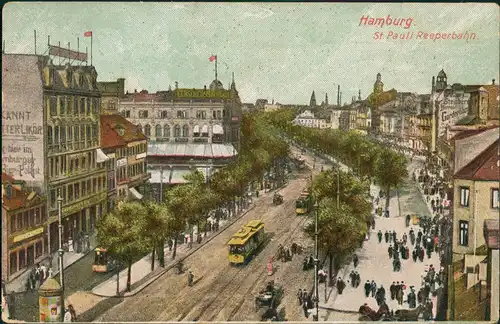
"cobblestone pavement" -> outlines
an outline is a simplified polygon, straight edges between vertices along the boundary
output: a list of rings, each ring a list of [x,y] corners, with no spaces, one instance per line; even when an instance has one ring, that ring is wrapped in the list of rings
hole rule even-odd
[[[236,314],[240,315],[246,310],[245,320],[260,319],[253,307],[253,297],[258,290],[262,289],[268,279],[266,266],[269,258],[276,252],[278,244],[291,244],[291,238],[301,231],[306,218],[295,216],[294,210],[295,200],[307,182],[305,178],[300,176],[296,179],[290,181],[288,186],[280,190],[284,197],[284,203],[279,206],[273,206],[271,194],[263,198],[255,208],[222,233],[184,261],[185,265],[194,272],[196,284],[188,288],[185,275],[178,275],[173,271],[169,271],[158,279],[153,285],[149,286],[135,296],[127,298],[96,319],[100,321],[208,320],[227,320],[233,318]],[[226,243],[229,239],[239,228],[250,220],[262,218],[266,225],[266,232],[270,233],[271,239],[260,253],[245,267],[233,267],[227,262],[228,251]],[[280,269],[274,276],[279,277]],[[85,320],[94,320],[88,316]],[[290,265],[283,265],[283,269]]]
[[[327,303],[320,304],[321,306],[339,310],[357,311],[362,304],[366,303],[374,309],[378,309],[375,299],[370,297],[365,299],[363,287],[366,280],[374,280],[378,287],[382,284],[386,290],[386,295],[389,294],[388,305],[391,309],[408,308],[407,304],[399,306],[395,300],[390,300],[389,287],[393,281],[404,281],[407,286],[414,286],[417,293],[421,285],[421,277],[430,263],[439,270],[439,256],[434,252],[429,260],[426,255],[423,262],[414,263],[412,259],[402,260],[402,272],[392,272],[392,259],[389,259],[387,250],[389,245],[383,240],[379,244],[376,233],[379,229],[383,232],[387,230],[395,230],[400,240],[404,232],[411,230],[405,226],[404,214],[412,214],[429,215],[428,209],[415,184],[408,179],[399,191],[399,204],[397,196],[391,197],[389,209],[391,218],[377,217],[375,229],[371,229],[371,235],[361,249],[357,252],[360,262],[357,268],[361,278],[361,285],[357,288],[352,288],[348,282],[349,274],[353,268],[352,263],[345,267],[340,274],[347,285],[342,295],[338,295],[336,289],[333,290]],[[417,163],[411,163],[409,167],[410,171],[417,167]],[[400,206],[403,217],[398,217],[398,205]],[[412,226],[417,233],[419,226]],[[409,241],[410,254],[413,247]],[[408,288],[405,292],[405,297],[409,290]],[[382,198],[380,204],[383,204]]]

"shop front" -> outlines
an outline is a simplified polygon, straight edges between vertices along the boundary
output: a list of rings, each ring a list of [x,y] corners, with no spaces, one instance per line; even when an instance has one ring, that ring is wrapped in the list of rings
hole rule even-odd
[[[15,278],[34,265],[44,259],[48,252],[48,239],[45,227],[41,226],[20,234],[9,237],[8,243],[9,263],[8,267],[9,271],[8,276],[9,281]]]
[[[93,234],[97,220],[102,214],[106,204],[106,193],[102,193],[89,199],[73,204],[62,207],[63,219],[62,223],[63,225],[63,244],[66,244],[79,238],[83,233],[88,234]],[[52,251],[57,251],[59,242],[58,233],[58,221],[56,220],[50,224],[50,238]]]

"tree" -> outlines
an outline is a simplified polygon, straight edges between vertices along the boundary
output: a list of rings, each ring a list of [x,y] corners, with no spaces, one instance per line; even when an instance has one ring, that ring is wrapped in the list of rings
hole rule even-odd
[[[141,225],[142,235],[147,242],[148,246],[152,251],[151,266],[151,271],[154,271],[155,253],[156,250],[159,255],[160,265],[164,268],[164,242],[171,234],[169,226],[169,219],[170,215],[167,207],[150,201],[144,203],[144,208],[145,212],[143,216]]]
[[[345,257],[351,254],[359,245],[361,239],[366,235],[367,229],[367,224],[363,219],[356,217],[351,208],[345,204],[341,203],[338,209],[336,205],[336,201],[330,198],[325,198],[319,204],[318,211],[318,247],[329,257],[329,277],[331,282],[332,275],[339,270]],[[314,238],[315,225],[313,221],[307,226],[305,232]]]
[[[408,174],[407,169],[407,161],[404,155],[394,152],[386,147],[380,151],[375,167],[375,176],[378,184],[385,190],[386,196],[386,208],[390,207],[389,206],[391,188],[397,188]]]
[[[145,213],[145,209],[141,204],[134,202],[120,202],[114,211],[108,213],[98,220],[97,225],[97,238],[100,246],[106,247],[112,257],[126,264],[128,268],[127,279],[127,285],[126,290],[130,292],[131,286],[131,270],[133,262],[138,258],[142,257],[149,250],[149,246],[143,235],[142,223]]]

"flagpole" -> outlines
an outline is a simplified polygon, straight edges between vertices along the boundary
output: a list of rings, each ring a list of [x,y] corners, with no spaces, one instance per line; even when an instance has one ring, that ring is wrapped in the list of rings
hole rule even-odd
[[[91,67],[92,65],[92,61],[93,45],[93,34],[92,32],[90,36],[91,38],[91,47],[90,51],[91,61]]]
[[[216,81],[218,76],[217,75],[217,55],[215,55],[215,79]]]
[[[77,53],[78,59],[78,61],[80,61],[80,57],[79,46],[79,37],[77,37],[77,49],[78,55]],[[81,64],[80,62],[79,64]]]
[[[86,47],[86,57],[88,57],[88,47]],[[86,67],[88,65],[88,61],[86,58],[85,64],[86,62]]]

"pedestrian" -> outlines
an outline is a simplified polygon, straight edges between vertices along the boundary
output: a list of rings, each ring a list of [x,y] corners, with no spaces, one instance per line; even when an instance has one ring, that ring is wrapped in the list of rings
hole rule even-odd
[[[408,237],[406,233],[404,233],[402,239],[403,245],[406,245],[407,243],[407,239]]]
[[[46,266],[42,264],[40,268],[41,278],[41,284],[43,284],[47,278],[47,270]]]
[[[299,303],[299,305],[302,305],[303,302],[302,297],[302,289],[299,289],[297,295]]]
[[[354,271],[355,270],[352,270],[349,276],[350,276],[351,281],[351,285],[354,289],[356,282],[356,275]]]
[[[49,267],[48,272],[48,278],[53,278],[53,271],[51,267]]]
[[[380,242],[381,244],[383,234],[382,233],[380,229],[377,234],[379,244]]]
[[[395,230],[394,229],[392,233],[393,237],[393,241],[396,242],[397,240],[397,235]]]
[[[384,234],[385,242],[388,243],[389,241],[389,234],[387,230],[386,230]]]
[[[377,290],[377,286],[375,282],[374,281],[373,279],[370,286],[371,286],[371,297],[375,297],[376,292]]]
[[[419,253],[419,258],[420,262],[423,262],[425,254],[424,249],[422,248],[420,248]]]
[[[304,315],[307,319],[309,317],[309,313],[307,305],[307,302],[304,302],[302,305],[303,311],[304,311]]]
[[[339,295],[342,295],[342,293],[346,285],[345,284],[343,280],[339,277],[337,281],[337,288]]]
[[[188,286],[191,286],[189,287],[193,286],[194,282],[194,275],[190,269],[188,272]]]
[[[355,288],[359,287],[361,279],[360,280],[360,275],[356,270],[355,275],[355,279],[356,283],[355,284]]]
[[[398,302],[399,305],[402,305],[403,303],[403,288],[402,290],[401,288],[397,290],[396,294],[396,298]]]
[[[406,245],[405,247],[405,259],[408,259],[409,257],[409,249]]]
[[[303,271],[305,271],[309,270],[309,266],[308,257],[305,257],[303,261]]]
[[[412,253],[413,262],[416,262],[418,257],[418,253],[417,248],[415,248]]]
[[[394,300],[395,299],[396,291],[396,282],[395,284],[394,280],[390,286],[390,292],[391,300]]]
[[[35,289],[39,289],[38,288],[41,284],[41,271],[40,266],[38,263],[35,268]]]
[[[407,215],[406,216],[405,221],[406,227],[409,227],[411,218],[409,214]]]
[[[411,288],[410,286],[410,292],[407,297],[408,302],[410,310],[416,308],[416,298],[415,293],[412,286]]]
[[[369,280],[367,280],[364,286],[365,296],[365,297],[369,297],[370,292],[371,288],[371,285]]]
[[[389,245],[388,250],[389,258],[392,258],[393,256],[393,249],[392,245]]]
[[[357,254],[354,254],[353,257],[353,264],[355,268],[356,268],[359,263],[359,260]]]

